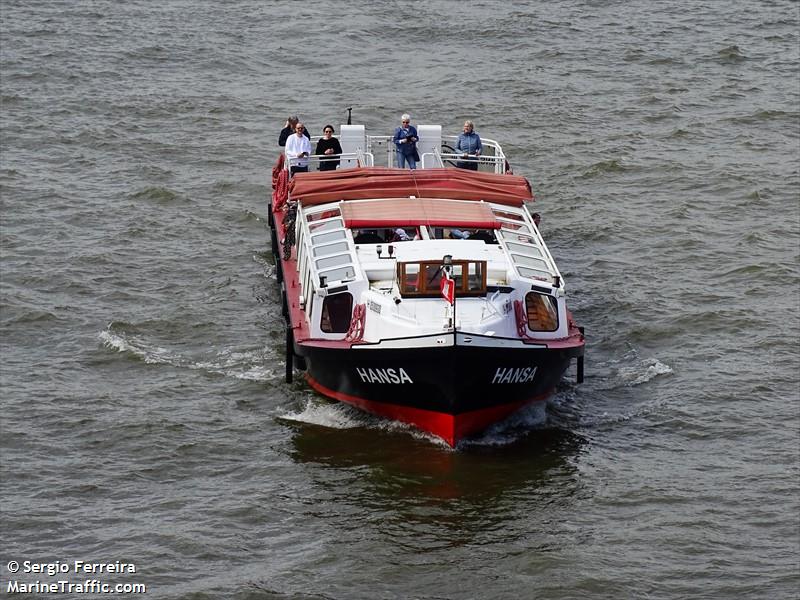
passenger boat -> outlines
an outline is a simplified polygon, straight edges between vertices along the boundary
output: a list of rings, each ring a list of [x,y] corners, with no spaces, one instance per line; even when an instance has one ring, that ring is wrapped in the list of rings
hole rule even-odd
[[[280,155],[273,169],[273,192],[269,208],[269,219],[286,324],[286,378],[290,383],[295,368],[304,370],[308,384],[323,395],[381,416],[404,422],[443,439],[451,446],[501,420],[526,405],[548,399],[574,359],[579,383],[583,377],[584,336],[566,306],[565,283],[525,204],[534,200],[528,180],[511,172],[500,144],[483,139],[484,155],[478,158],[479,171],[455,168],[458,156],[439,125],[418,125],[420,162],[417,170],[395,168],[392,137],[367,135],[364,125],[343,125],[339,133],[343,152],[338,170],[316,172],[315,165],[330,158],[310,156],[311,172],[288,175],[293,162]],[[375,166],[376,155],[384,164]]]

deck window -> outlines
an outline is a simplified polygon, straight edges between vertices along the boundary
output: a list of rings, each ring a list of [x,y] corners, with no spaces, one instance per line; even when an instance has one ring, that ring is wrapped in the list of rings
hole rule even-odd
[[[558,329],[558,318],[557,301],[553,296],[542,294],[535,292],[529,292],[526,296],[526,306],[528,326],[532,331],[551,332]]]
[[[337,242],[321,246],[315,246],[313,250],[314,257],[318,257],[331,255],[349,251],[349,245],[345,242]]]
[[[325,277],[328,284],[331,284],[338,281],[351,280],[355,278],[355,268],[351,265],[342,267],[329,269],[319,272],[319,275]]]
[[[317,259],[315,262],[317,269],[324,269],[345,264],[349,264],[351,261],[349,254],[341,254],[339,255],[334,255],[323,258]]]
[[[343,228],[343,223],[341,219],[332,219],[327,221],[313,222],[309,223],[309,230],[313,233],[324,231],[333,230]]]
[[[344,230],[340,230],[327,233],[323,233],[317,234],[311,236],[312,240],[312,245],[317,245],[321,244],[335,241],[345,239],[345,234]]]
[[[346,292],[327,296],[323,300],[320,323],[321,330],[326,333],[347,333],[350,325],[352,312],[353,298],[352,294]]]
[[[529,245],[521,244],[513,242],[506,242],[506,245],[509,251],[512,252],[526,255],[536,257],[542,257],[543,253],[537,248],[533,246]]]
[[[311,213],[306,214],[306,219],[309,223],[315,221],[327,219],[335,217],[341,216],[341,211],[337,208]]]
[[[440,288],[443,271],[443,261],[423,261],[421,262],[398,263],[398,281],[401,295],[405,297],[413,296],[422,297],[439,297],[441,293]],[[451,276],[455,283],[456,297],[471,296],[480,296],[486,294],[486,261],[452,261]]]
[[[512,253],[511,256],[513,261],[516,265],[532,267],[536,269],[542,270],[546,272],[547,267],[547,263],[542,259],[530,257]]]
[[[509,219],[509,220],[522,221],[524,222],[524,216],[520,214],[509,212],[511,211],[506,211],[496,208],[492,208],[494,215],[502,220]]]

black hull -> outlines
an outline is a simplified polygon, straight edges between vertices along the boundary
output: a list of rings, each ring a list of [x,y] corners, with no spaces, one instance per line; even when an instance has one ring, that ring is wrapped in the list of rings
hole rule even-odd
[[[453,446],[462,438],[485,429],[525,405],[546,399],[552,393],[573,359],[583,355],[583,344],[564,348],[506,347],[475,347],[460,345],[414,348],[327,347],[307,344],[297,344],[294,351],[305,360],[309,384],[326,396],[349,403],[372,413],[409,423],[442,438]]]
[[[428,348],[377,349],[344,349],[297,345],[297,354],[305,359],[309,375],[322,385],[343,394],[380,402],[454,415],[527,400],[541,396],[554,388],[569,366],[571,358],[582,355],[583,347],[556,350],[533,348],[495,348],[456,346]]]

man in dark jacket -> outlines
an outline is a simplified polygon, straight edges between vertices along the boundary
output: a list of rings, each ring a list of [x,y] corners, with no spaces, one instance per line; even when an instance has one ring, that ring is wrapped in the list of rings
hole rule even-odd
[[[284,127],[279,134],[278,143],[279,147],[284,147],[286,143],[287,138],[295,132],[295,128],[299,120],[298,116],[293,115],[288,118]],[[310,135],[307,128],[303,130],[305,136],[310,139]]]

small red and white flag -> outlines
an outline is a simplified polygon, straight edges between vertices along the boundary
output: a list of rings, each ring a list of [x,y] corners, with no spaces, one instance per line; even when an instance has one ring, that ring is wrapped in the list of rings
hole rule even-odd
[[[444,269],[440,283],[440,291],[442,296],[450,305],[454,305],[455,289],[455,282]]]

